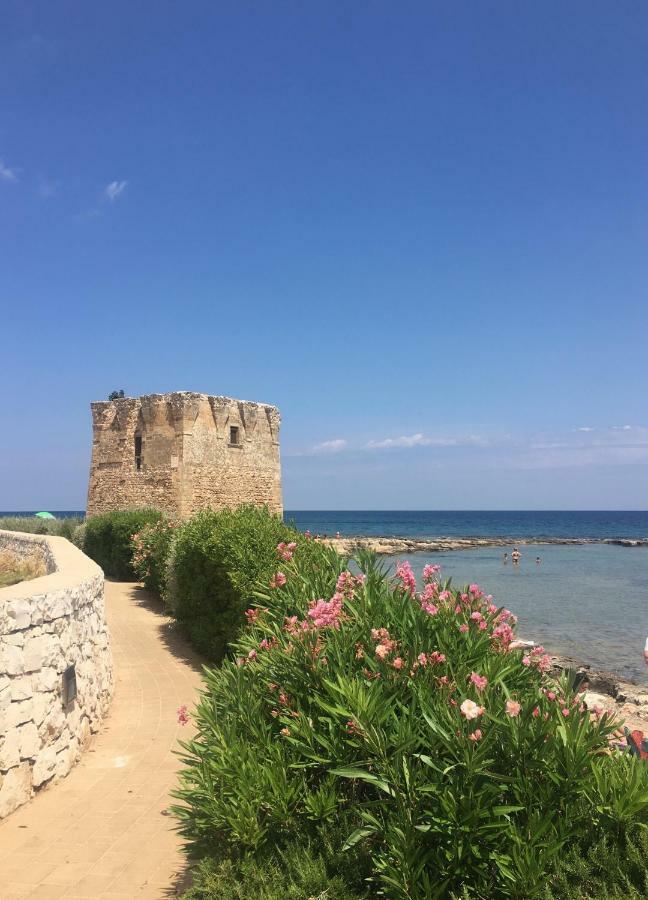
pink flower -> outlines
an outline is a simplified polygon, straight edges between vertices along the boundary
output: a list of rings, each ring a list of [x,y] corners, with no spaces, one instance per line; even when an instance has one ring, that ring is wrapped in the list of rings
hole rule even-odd
[[[472,672],[470,676],[470,681],[474,684],[478,691],[483,691],[486,687],[488,683],[487,677],[481,676],[476,672]]]
[[[289,736],[291,733],[289,728],[287,727],[285,727],[280,730],[280,733],[285,736]]]
[[[405,591],[413,596],[416,591],[416,580],[411,567],[410,563],[406,561],[397,565],[396,572],[396,578],[400,580]]]
[[[531,660],[529,656],[524,656],[522,659],[522,664],[527,667],[531,665]]]
[[[361,584],[363,582],[354,577],[350,571],[343,571],[338,577],[336,585],[336,590],[342,594],[348,599],[352,599],[354,594],[356,583]]]
[[[286,584],[287,579],[285,574],[281,571],[277,571],[270,581],[270,586],[273,590]]]
[[[177,719],[179,724],[183,726],[189,723],[190,721],[186,705],[181,705],[177,711]]]
[[[540,715],[540,711],[539,707],[536,706],[533,710],[532,715],[536,718]]]
[[[554,701],[556,698],[556,693],[552,691],[548,691],[546,695],[547,697],[550,701]]]
[[[251,609],[246,610],[245,614],[248,624],[253,625],[257,620],[261,610],[249,608]]]
[[[248,655],[248,659],[252,660],[256,660],[257,656],[257,650],[253,649],[249,651]]]
[[[479,741],[482,737],[482,733],[480,729],[476,729],[474,732],[470,733],[469,738],[469,740],[475,742]]]
[[[379,659],[384,660],[389,654],[391,652],[389,646],[383,643],[381,643],[376,646],[375,653]]]
[[[458,604],[457,603],[454,610],[455,614],[460,614],[462,610],[461,611],[461,606]]]
[[[280,542],[277,546],[276,550],[278,558],[282,559],[285,561],[291,561],[296,545],[294,542],[287,544],[284,542]]]
[[[569,708],[565,707],[561,710],[563,716],[566,718],[567,717],[570,715],[570,711]]]
[[[421,666],[425,667],[427,663],[427,657],[425,653],[421,653],[417,658],[418,662]]]
[[[479,624],[478,626],[479,630],[484,631],[488,628],[488,623],[484,620],[482,620]]]
[[[423,580],[427,582],[428,581],[434,578],[434,577],[441,569],[440,565],[433,565],[429,564],[424,567],[423,572]]]
[[[464,633],[468,632],[469,628],[467,624],[465,623],[459,627],[459,631],[462,633]]]
[[[313,621],[315,628],[323,628],[332,627],[338,630],[339,626],[339,621],[342,611],[343,598],[341,594],[335,594],[329,602],[322,599],[315,601],[311,601],[308,615]]]
[[[398,657],[393,660],[392,665],[395,669],[399,670],[402,669],[404,663],[403,662],[402,658]]]
[[[461,713],[467,720],[471,720],[483,714],[484,710],[484,707],[480,706],[470,699],[467,699],[462,702],[460,708]]]
[[[438,612],[438,607],[432,603],[427,601],[421,601],[421,607],[424,611],[430,615],[436,615]]]
[[[433,651],[428,658],[429,663],[434,664],[439,664],[444,663],[446,659],[445,655],[437,651]]]
[[[451,599],[451,594],[448,590],[444,590],[440,592],[438,596],[439,600],[444,602],[450,599]]]
[[[513,718],[519,716],[521,709],[519,702],[511,700],[506,701],[506,713],[508,716]]]
[[[469,587],[469,592],[474,595],[480,595],[482,592],[478,584],[471,584]]]
[[[470,616],[471,620],[479,622],[483,619],[483,617],[482,613],[478,611],[474,611]]]

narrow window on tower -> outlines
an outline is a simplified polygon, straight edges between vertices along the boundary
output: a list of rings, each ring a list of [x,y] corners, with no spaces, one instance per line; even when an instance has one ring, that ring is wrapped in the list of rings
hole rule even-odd
[[[229,441],[230,445],[235,446],[239,445],[239,428],[236,426],[230,426],[230,439]]]
[[[139,471],[141,470],[142,462],[142,439],[141,435],[135,435],[135,460],[136,470]]]

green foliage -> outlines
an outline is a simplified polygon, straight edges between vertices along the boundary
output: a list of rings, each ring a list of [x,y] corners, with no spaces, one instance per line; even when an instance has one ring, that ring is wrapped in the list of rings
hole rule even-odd
[[[344,561],[322,545],[302,543],[292,559],[275,563],[288,576],[285,586],[267,588],[267,571],[260,581],[248,626],[233,647],[236,658],[206,672],[204,689],[195,712],[197,737],[183,745],[183,767],[175,812],[194,853],[209,856],[224,845],[235,859],[272,857],[288,847],[313,841],[324,831],[344,822],[346,836],[337,845],[358,869],[371,857],[370,892],[406,900],[443,897],[540,899],[569,846],[585,846],[611,835],[619,842],[648,819],[647,768],[607,755],[608,739],[618,722],[588,714],[568,677],[556,683],[547,676],[547,657],[507,650],[515,617],[496,607],[475,586],[458,592],[429,573],[423,593],[415,593],[406,566],[394,580],[367,553],[359,556],[365,583],[341,572]]]
[[[135,580],[137,576],[133,566],[134,547],[131,538],[146,525],[160,520],[164,517],[160,511],[147,508],[112,511],[87,519],[84,546],[84,552],[102,567],[106,575],[122,580]]]
[[[356,900],[369,896],[362,878],[368,867],[351,869],[348,856],[333,851],[329,837],[323,834],[317,842],[317,849],[303,844],[291,844],[275,853],[240,858],[208,859],[201,862],[194,871],[192,888],[183,895],[183,900],[302,900]]]
[[[168,602],[173,612],[196,648],[214,662],[221,659],[229,642],[234,639],[244,621],[243,612],[250,603],[257,581],[267,583],[276,567],[276,546],[279,542],[301,539],[298,534],[264,508],[243,506],[235,510],[203,511],[178,528],[173,548],[172,573],[169,579]]]
[[[0,530],[6,530],[64,537],[72,541],[74,532],[84,521],[82,517],[74,517],[55,519],[45,519],[34,516],[17,516],[15,517],[0,517]]]
[[[147,524],[132,536],[133,550],[133,568],[137,576],[147,588],[162,597],[166,595],[166,587],[168,572],[168,561],[176,526],[167,519],[161,519]]]
[[[121,390],[116,390],[111,392],[108,397],[108,400],[111,401],[118,399],[124,398],[125,394],[123,389],[119,389]]]
[[[556,873],[551,877],[544,896],[545,900],[644,900],[648,895],[648,828],[638,826],[633,830],[628,830],[617,836],[607,833],[597,841],[571,847],[558,862]],[[638,768],[641,761],[635,761]]]

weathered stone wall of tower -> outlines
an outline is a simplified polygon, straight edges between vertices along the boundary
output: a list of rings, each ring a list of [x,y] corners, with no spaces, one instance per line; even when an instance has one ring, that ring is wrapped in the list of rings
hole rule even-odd
[[[163,395],[150,395],[135,399],[125,398],[92,404],[93,428],[93,446],[87,510],[89,516],[113,509],[152,505],[174,516],[186,518],[203,507],[235,507],[242,503],[266,504],[274,512],[282,512],[279,442],[280,415],[276,407],[222,397],[186,392]],[[141,447],[139,470],[136,457]],[[232,428],[237,429],[233,441]]]

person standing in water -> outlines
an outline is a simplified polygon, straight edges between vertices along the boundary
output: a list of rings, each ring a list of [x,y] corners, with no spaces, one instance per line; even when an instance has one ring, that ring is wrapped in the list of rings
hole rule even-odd
[[[536,565],[540,565],[541,561],[540,557],[538,555],[536,558]]]
[[[508,553],[506,552],[504,552],[503,557],[503,564],[506,565],[507,565],[508,561]]]
[[[644,651],[644,661],[647,666],[648,664],[648,638],[647,636]]]
[[[514,548],[514,549],[511,555],[511,558],[514,565],[518,565],[521,557],[521,555],[517,548]]]

